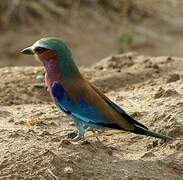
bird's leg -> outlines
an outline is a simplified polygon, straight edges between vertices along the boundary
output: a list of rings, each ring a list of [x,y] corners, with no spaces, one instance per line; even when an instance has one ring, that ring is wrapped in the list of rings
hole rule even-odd
[[[76,137],[77,135],[77,130],[72,130],[71,132],[67,133],[67,138],[72,139]],[[69,123],[69,125],[74,126],[75,126],[76,123],[72,121]]]
[[[78,141],[84,138],[85,130],[85,128],[84,128],[82,123],[78,122],[76,122],[77,131],[77,135],[74,139],[73,137],[73,141]]]

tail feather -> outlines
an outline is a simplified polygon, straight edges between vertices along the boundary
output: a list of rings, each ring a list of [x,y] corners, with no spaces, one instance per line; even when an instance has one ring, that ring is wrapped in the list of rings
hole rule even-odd
[[[175,139],[172,137],[163,135],[156,132],[154,132],[148,129],[146,129],[138,125],[134,124],[134,128],[135,127],[133,131],[130,131],[136,134],[147,135],[145,136],[150,136],[158,138],[165,140],[171,140]]]

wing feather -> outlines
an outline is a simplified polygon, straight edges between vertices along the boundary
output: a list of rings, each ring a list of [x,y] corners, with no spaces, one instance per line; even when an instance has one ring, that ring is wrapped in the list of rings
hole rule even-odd
[[[111,101],[96,88],[95,87],[90,85],[87,81],[82,81],[81,83],[80,81],[80,86],[74,87],[72,84],[64,86],[64,84],[59,83],[55,82],[52,87],[52,93],[56,103],[58,107],[62,110],[67,113],[69,113],[75,118],[82,120],[83,122],[92,123],[104,126],[116,127],[118,130],[120,126],[122,128],[120,129],[129,130],[133,130],[134,126],[132,125],[132,121],[134,122],[135,121],[127,119],[126,113],[118,106]]]
[[[107,97],[99,90],[94,86],[91,84],[90,84],[93,89],[109,104],[114,110],[121,114],[121,116],[122,116],[127,119],[127,120],[133,124],[139,125],[140,127],[144,127],[142,128],[148,129],[147,127],[137,121],[126,113],[123,109],[113,102]]]

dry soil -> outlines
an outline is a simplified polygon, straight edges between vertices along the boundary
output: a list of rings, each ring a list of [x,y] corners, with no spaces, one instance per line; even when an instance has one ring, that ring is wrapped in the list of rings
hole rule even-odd
[[[23,179],[44,179],[48,180],[57,179],[62,180],[67,179],[74,180],[93,179],[152,180],[183,180],[183,140],[174,140],[170,142],[166,142],[150,137],[146,137],[119,131],[108,131],[98,134],[98,141],[89,130],[86,134],[85,140],[75,143],[67,140],[67,133],[74,130],[74,126],[64,114],[59,112],[51,101],[43,81],[43,69],[40,67],[6,67],[0,69],[0,174],[0,179],[4,180]],[[109,97],[122,107],[131,115],[151,129],[161,133],[176,137],[183,137],[183,58],[175,57],[149,57],[131,53],[127,54],[110,56],[89,68],[81,68],[82,72],[87,79],[92,82],[105,93]]]

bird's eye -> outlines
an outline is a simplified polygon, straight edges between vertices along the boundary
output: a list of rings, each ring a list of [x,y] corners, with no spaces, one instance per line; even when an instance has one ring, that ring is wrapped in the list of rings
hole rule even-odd
[[[48,49],[40,47],[38,47],[34,49],[34,52],[38,54],[40,54],[48,50]]]

